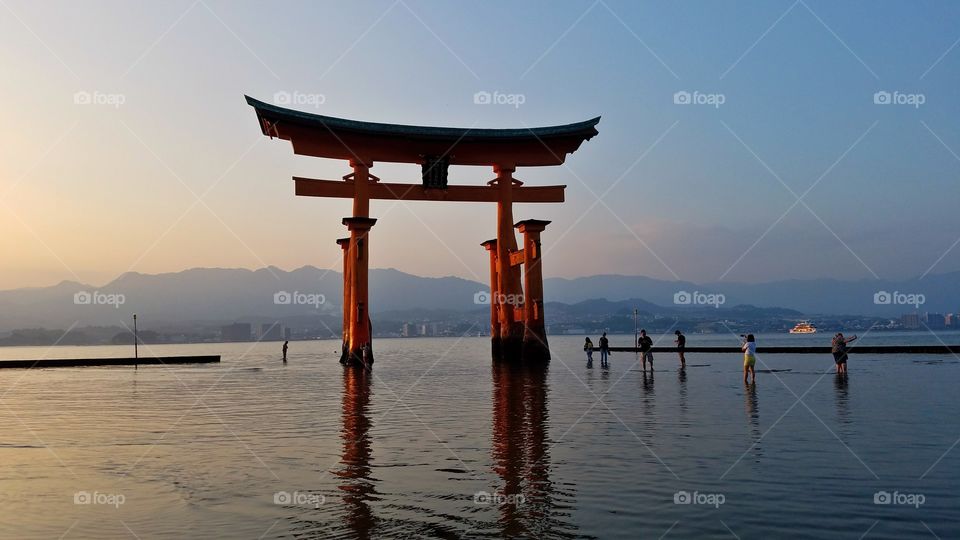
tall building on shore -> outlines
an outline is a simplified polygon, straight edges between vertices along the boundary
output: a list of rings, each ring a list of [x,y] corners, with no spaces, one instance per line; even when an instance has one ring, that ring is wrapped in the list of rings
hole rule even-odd
[[[279,321],[271,323],[264,323],[260,325],[259,341],[279,341],[283,340],[284,333],[283,332],[283,327]]]
[[[914,312],[902,315],[901,319],[901,323],[904,329],[919,329],[921,325],[921,321],[919,313]]]
[[[250,323],[235,323],[221,327],[221,342],[239,342],[250,341],[252,336]]]
[[[946,325],[945,324],[945,318],[943,314],[937,313],[927,313],[927,320],[926,324],[928,328],[933,329],[944,329]]]

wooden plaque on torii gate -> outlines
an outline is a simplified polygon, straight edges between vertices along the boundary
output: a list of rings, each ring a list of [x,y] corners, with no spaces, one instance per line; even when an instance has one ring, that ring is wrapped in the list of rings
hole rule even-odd
[[[295,154],[348,161],[353,171],[341,180],[325,180],[294,177],[296,196],[353,198],[353,215],[342,219],[351,236],[336,240],[343,250],[344,298],[342,364],[361,364],[365,345],[369,362],[373,361],[368,284],[369,235],[376,220],[369,216],[369,200],[374,199],[498,203],[496,238],[482,243],[490,255],[491,342],[493,359],[530,362],[547,361],[550,357],[544,322],[540,234],[550,222],[531,219],[513,223],[512,203],[563,203],[565,186],[526,186],[512,176],[517,167],[558,166],[585,141],[598,134],[596,127],[601,117],[563,126],[511,129],[480,129],[413,126],[356,121],[290,110],[247,97],[245,101],[255,109],[263,135],[290,141]],[[413,184],[382,182],[368,171],[377,162],[420,164],[422,183]],[[491,166],[497,177],[485,186],[448,184],[448,165]],[[514,227],[523,235],[523,248],[518,247]]]

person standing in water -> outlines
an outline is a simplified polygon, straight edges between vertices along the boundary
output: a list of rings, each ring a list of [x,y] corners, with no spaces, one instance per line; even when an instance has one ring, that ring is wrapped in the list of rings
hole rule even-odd
[[[644,329],[640,330],[640,336],[638,340],[638,347],[640,351],[642,362],[642,367],[643,371],[646,371],[646,364],[649,359],[651,372],[653,371],[653,356],[652,352],[653,342]]]
[[[282,347],[283,362],[287,362],[287,358],[288,346],[289,341],[285,341]]]
[[[744,383],[747,383],[748,379],[748,374],[752,375],[752,383],[755,383],[756,346],[755,336],[752,334],[748,334],[741,346],[741,348],[744,353],[744,361],[743,365],[744,369]]]
[[[372,348],[370,342],[366,342],[362,348],[362,361],[365,367],[369,368],[371,364],[372,354]]]
[[[857,339],[856,335],[850,338],[844,338],[843,334],[839,332],[833,338],[831,347],[836,366],[836,373],[839,375],[846,375],[847,371],[847,361],[848,357],[847,350],[847,345]]]
[[[588,367],[592,366],[592,356],[594,347],[592,342],[589,337],[586,337],[583,349],[586,353],[586,358]]]
[[[606,368],[609,352],[609,344],[607,336],[605,331],[600,338],[598,343],[600,352],[601,360],[601,366]]]
[[[686,339],[680,330],[676,330],[675,333],[676,337],[675,341],[677,348],[679,358],[681,365],[681,369],[685,369],[685,345]]]

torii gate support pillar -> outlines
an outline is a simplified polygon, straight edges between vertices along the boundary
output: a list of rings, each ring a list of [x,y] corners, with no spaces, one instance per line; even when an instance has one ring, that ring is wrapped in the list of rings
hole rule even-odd
[[[347,226],[350,232],[350,238],[344,272],[349,275],[349,292],[345,291],[344,298],[350,301],[345,301],[344,308],[345,320],[347,325],[344,330],[346,347],[342,356],[345,363],[360,364],[363,359],[363,347],[367,344],[371,344],[371,351],[368,361],[373,363],[372,346],[372,329],[369,314],[368,274],[369,266],[369,232],[377,220],[369,217],[343,217],[343,224]]]
[[[339,238],[336,242],[341,248],[343,253],[343,310],[342,333],[342,343],[340,363],[345,365],[349,358],[349,331],[351,316],[351,312],[350,308],[351,302],[351,261],[350,252],[351,238]]]
[[[490,323],[491,349],[493,359],[500,359],[502,355],[501,330],[500,322],[501,316],[500,312],[501,306],[496,300],[500,295],[498,284],[498,260],[497,239],[492,239],[480,244],[489,252],[490,262]]]
[[[550,222],[530,219],[519,222],[515,226],[523,236],[523,240],[524,312],[524,331],[522,347],[522,354],[525,362],[546,362],[550,360],[550,355],[545,328],[543,304],[544,301],[540,234]]]

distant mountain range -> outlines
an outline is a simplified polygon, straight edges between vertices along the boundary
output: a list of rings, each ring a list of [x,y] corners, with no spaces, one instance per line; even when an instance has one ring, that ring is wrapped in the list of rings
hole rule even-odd
[[[101,287],[67,281],[54,286],[0,291],[0,332],[18,328],[66,328],[77,322],[82,326],[127,323],[135,311],[142,320],[158,323],[229,322],[246,317],[281,318],[315,315],[339,316],[342,303],[342,274],[309,266],[290,271],[269,267],[257,270],[204,268],[154,275],[128,273]],[[909,311],[951,312],[960,310],[960,272],[903,281],[862,280],[858,281],[819,280],[793,280],[754,284],[736,283],[701,284],[660,280],[640,276],[600,275],[572,279],[554,278],[545,279],[545,296],[549,303],[584,304],[563,309],[567,312],[636,309],[653,314],[717,313],[718,317],[738,310],[768,308],[779,314],[896,316]],[[486,308],[477,304],[488,285],[456,277],[424,278],[392,269],[374,269],[370,271],[371,305],[374,314],[426,311],[455,313],[478,312]]]
[[[545,295],[548,300],[569,303],[589,298],[604,298],[615,301],[637,296],[660,306],[676,306],[674,297],[680,293],[707,295],[724,294],[725,306],[748,305],[789,308],[811,315],[862,315],[895,317],[914,310],[943,313],[960,311],[960,271],[906,280],[867,280],[846,281],[827,279],[789,280],[760,283],[717,283],[697,284],[690,282],[659,280],[642,276],[600,275],[572,279],[552,278],[544,281]]]

